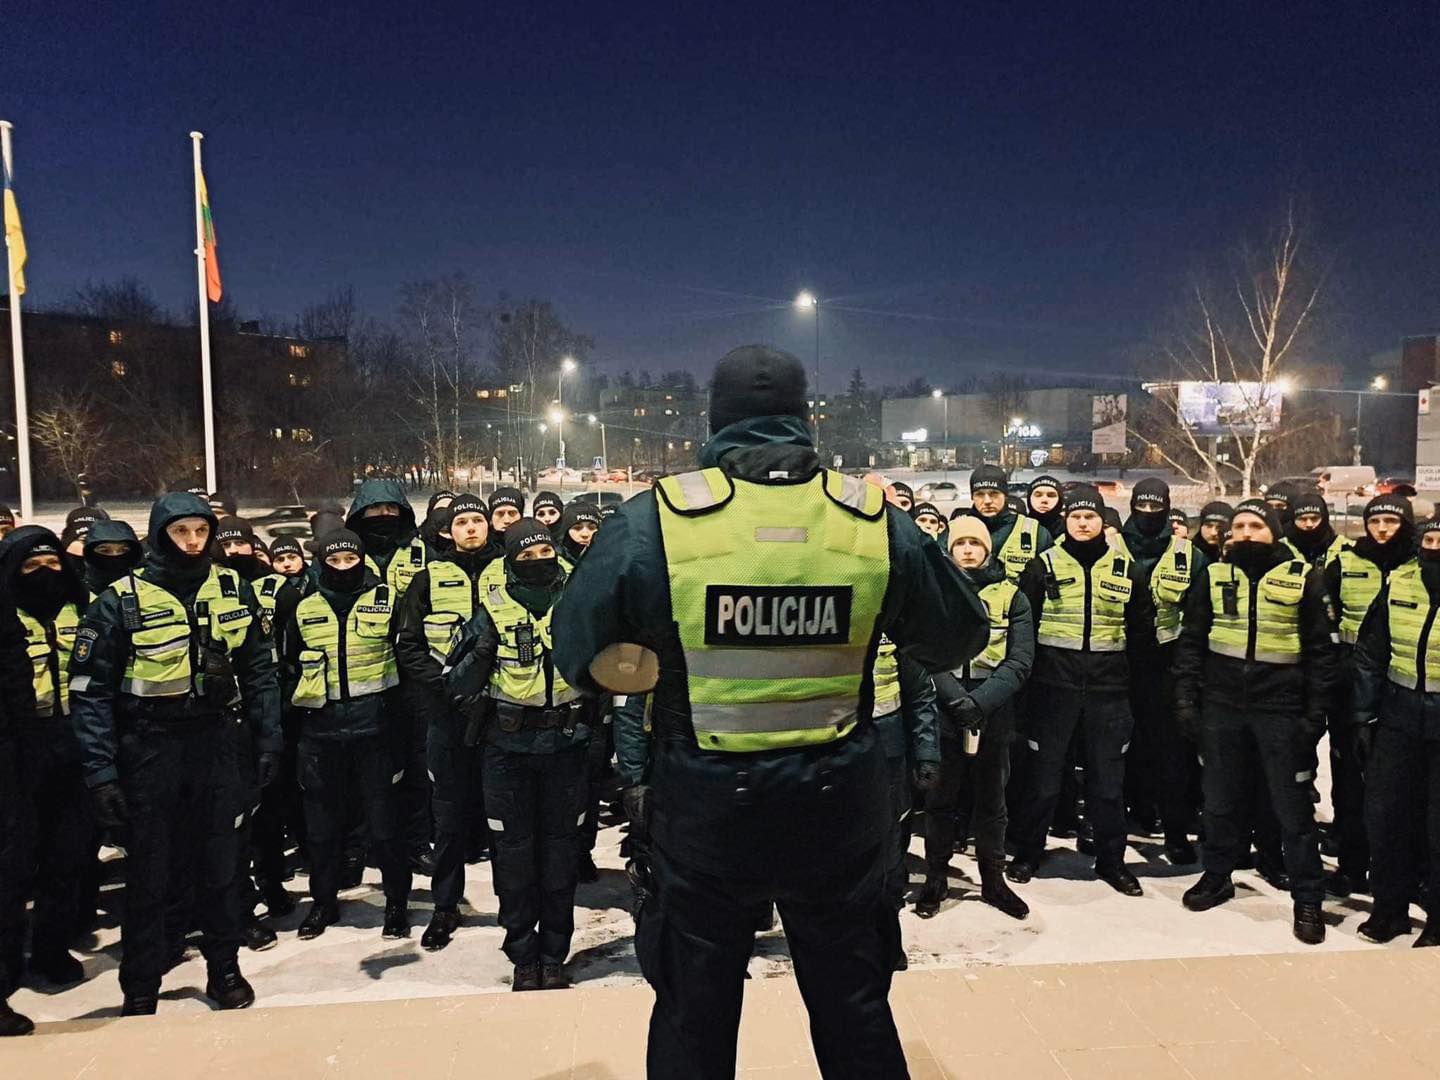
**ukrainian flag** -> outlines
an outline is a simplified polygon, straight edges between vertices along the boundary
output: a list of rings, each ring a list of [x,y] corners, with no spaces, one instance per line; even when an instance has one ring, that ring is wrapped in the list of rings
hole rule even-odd
[[[11,171],[7,163],[4,168],[3,185],[3,212],[6,243],[9,248],[14,269],[12,286],[14,295],[23,296],[26,290],[24,274],[24,267],[27,260],[27,252],[17,203],[15,198]]]

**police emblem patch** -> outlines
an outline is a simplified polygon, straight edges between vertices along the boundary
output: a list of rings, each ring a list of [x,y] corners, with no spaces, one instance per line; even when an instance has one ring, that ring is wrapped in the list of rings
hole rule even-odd
[[[94,644],[98,637],[98,633],[94,628],[84,627],[77,632],[73,652],[73,658],[82,663],[88,660]]]

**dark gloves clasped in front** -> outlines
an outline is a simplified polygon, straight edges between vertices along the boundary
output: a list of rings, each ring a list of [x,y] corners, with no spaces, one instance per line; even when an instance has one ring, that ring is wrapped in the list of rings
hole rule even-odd
[[[917,764],[914,770],[914,786],[922,792],[928,793],[937,787],[940,779],[940,765],[934,762],[924,761]]]
[[[257,761],[257,786],[262,789],[269,786],[279,775],[281,760],[281,755],[272,751],[260,752]]]
[[[985,715],[979,706],[972,697],[968,696],[945,702],[943,706],[948,716],[963,728],[979,731],[983,728],[985,721]]]
[[[98,785],[90,791],[95,822],[103,828],[113,830],[123,829],[128,823],[128,806],[119,782],[111,781]]]

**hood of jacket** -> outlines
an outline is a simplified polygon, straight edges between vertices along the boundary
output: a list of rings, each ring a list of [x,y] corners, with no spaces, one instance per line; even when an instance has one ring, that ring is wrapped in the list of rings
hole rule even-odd
[[[0,545],[0,581],[11,596],[15,594],[14,583],[20,569],[35,547],[43,543],[53,547],[58,555],[63,553],[60,540],[50,529],[36,525],[23,525],[9,534]],[[69,561],[61,557],[61,574],[66,584],[66,602],[76,603],[83,612],[88,603],[88,592],[80,576]]]
[[[152,506],[148,524],[145,567],[147,578],[160,586],[183,594],[181,599],[188,599],[208,575],[212,564],[208,552],[194,558],[181,561],[166,533],[166,527],[175,521],[188,517],[199,517],[208,521],[212,535],[218,521],[206,502],[187,492],[172,492],[160,496]]]
[[[355,531],[355,527],[365,509],[379,504],[392,503],[401,507],[401,519],[406,521],[412,539],[416,524],[415,514],[402,486],[398,481],[389,479],[368,479],[362,483],[356,492],[345,518],[345,527]]]
[[[703,469],[722,465],[727,471],[748,479],[765,479],[770,471],[788,471],[791,480],[800,480],[812,475],[820,467],[811,431],[803,420],[793,416],[777,415],[747,418],[727,426],[713,434],[699,450],[699,464]]]

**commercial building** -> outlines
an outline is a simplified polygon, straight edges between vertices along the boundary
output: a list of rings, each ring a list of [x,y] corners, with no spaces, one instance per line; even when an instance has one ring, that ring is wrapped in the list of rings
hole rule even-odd
[[[1094,389],[1069,387],[961,394],[945,394],[887,400],[882,403],[881,440],[892,461],[922,468],[943,462],[960,465],[1002,460],[1010,467],[1031,467],[1038,452],[1045,455],[1041,465],[1063,466],[1090,452]]]

